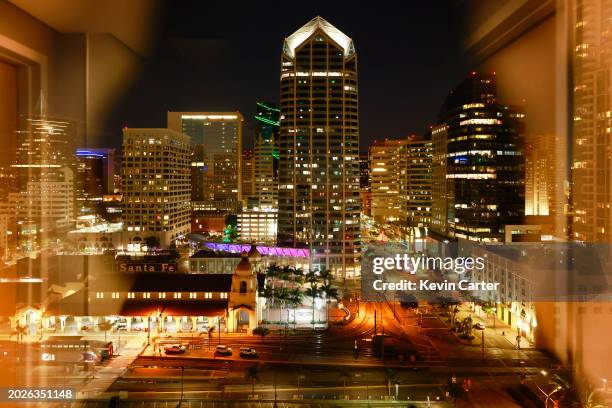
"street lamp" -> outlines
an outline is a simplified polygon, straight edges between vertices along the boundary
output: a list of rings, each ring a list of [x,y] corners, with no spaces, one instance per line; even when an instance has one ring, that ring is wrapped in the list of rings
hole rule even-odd
[[[474,329],[475,328],[480,331],[481,331],[481,344],[482,354],[482,358],[484,361],[485,353],[485,347],[484,336],[485,326],[480,324],[478,325],[474,325]]]

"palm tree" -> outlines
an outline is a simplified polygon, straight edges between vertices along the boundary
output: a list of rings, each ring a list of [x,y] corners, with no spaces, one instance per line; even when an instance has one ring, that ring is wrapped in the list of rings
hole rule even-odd
[[[254,391],[255,381],[259,382],[260,381],[259,377],[260,369],[258,365],[253,365],[248,368],[246,372],[245,376],[247,380],[251,380],[252,384],[252,395],[256,394],[255,393]]]
[[[579,406],[583,408],[606,408],[607,406],[600,403],[600,398],[597,394],[595,390],[590,390],[585,393],[585,397],[584,400]]]
[[[326,320],[329,325],[329,312],[330,304],[332,300],[338,300],[339,296],[339,293],[337,288],[333,286],[333,274],[329,270],[325,270],[320,273],[320,278],[324,284],[321,287],[321,292],[324,294],[326,302]]]
[[[304,277],[306,282],[311,286],[304,291],[305,295],[311,298],[312,304],[312,319],[313,331],[315,328],[315,302],[316,298],[320,296],[321,290],[319,284],[321,281],[321,277],[318,271],[310,270]]]
[[[293,309],[294,313],[294,317],[293,321],[295,325],[296,323],[296,309],[297,307],[302,305],[303,299],[303,294],[299,288],[294,288],[289,291],[288,301],[288,305]]]
[[[276,281],[280,273],[280,268],[274,263],[269,265],[264,272],[266,276],[265,283],[263,287],[259,289],[259,295],[266,299],[267,321],[270,317],[270,309],[275,306],[276,295],[275,291]]]

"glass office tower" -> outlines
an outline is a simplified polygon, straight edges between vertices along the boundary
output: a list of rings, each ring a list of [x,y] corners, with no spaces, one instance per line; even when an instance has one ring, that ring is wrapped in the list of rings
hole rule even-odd
[[[280,130],[279,145],[279,222],[278,241],[280,245],[309,248],[314,268],[328,268],[339,277],[353,278],[359,274],[360,245],[359,141],[357,57],[352,40],[321,17],[316,17],[285,39],[281,60]]]

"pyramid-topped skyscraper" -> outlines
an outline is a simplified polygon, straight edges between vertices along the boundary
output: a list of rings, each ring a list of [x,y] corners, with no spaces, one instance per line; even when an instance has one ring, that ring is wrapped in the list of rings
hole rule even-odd
[[[317,16],[284,40],[281,58],[280,132],[279,141],[279,207],[278,240],[280,245],[309,248],[314,268],[329,269],[339,277],[353,278],[359,275],[360,248],[359,143],[357,56],[353,42],[350,38],[324,19]]]

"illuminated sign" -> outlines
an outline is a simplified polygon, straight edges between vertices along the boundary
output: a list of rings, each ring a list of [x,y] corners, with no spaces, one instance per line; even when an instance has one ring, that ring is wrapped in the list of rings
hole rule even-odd
[[[176,263],[142,263],[124,262],[120,262],[118,266],[120,272],[177,272],[177,267]]]

